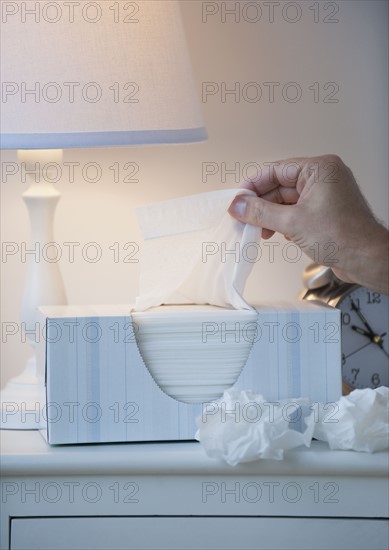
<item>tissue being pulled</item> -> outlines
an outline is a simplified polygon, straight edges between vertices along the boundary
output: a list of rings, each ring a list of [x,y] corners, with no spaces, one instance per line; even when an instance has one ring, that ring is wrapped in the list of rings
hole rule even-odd
[[[255,194],[245,189],[231,189],[200,194],[147,205],[137,208],[137,215],[142,234],[145,241],[143,250],[140,280],[140,295],[136,298],[135,309],[141,311],[164,304],[207,304],[238,309],[252,309],[242,297],[245,284],[257,257],[261,233],[259,228],[241,223],[230,216],[227,210],[233,199],[239,194]]]
[[[266,401],[264,397],[249,391],[227,390],[218,402],[204,404],[202,414],[196,421],[198,429],[196,437],[202,444],[209,456],[224,460],[231,465],[263,459],[282,459],[284,451],[303,445],[309,447],[313,437],[328,442],[331,449],[339,449],[372,452],[386,450],[389,446],[389,430],[388,419],[389,389],[385,387],[375,389],[355,390],[350,395],[342,397],[337,403],[322,404],[318,407],[306,399],[300,399],[271,402]]]

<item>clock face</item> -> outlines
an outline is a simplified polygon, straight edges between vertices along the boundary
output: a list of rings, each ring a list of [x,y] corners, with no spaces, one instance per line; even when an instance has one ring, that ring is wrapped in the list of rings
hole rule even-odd
[[[362,287],[358,287],[353,290],[336,305],[342,312],[342,373],[343,382],[351,389],[373,388],[389,385],[389,357],[388,353],[389,327],[389,297]]]

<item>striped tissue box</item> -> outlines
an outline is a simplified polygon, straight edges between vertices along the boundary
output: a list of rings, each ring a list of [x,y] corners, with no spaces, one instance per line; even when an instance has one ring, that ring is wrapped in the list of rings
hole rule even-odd
[[[57,306],[40,308],[41,339],[38,345],[38,371],[45,388],[46,404],[40,418],[42,434],[50,444],[60,444],[192,440],[196,431],[195,418],[201,414],[205,402],[208,411],[217,409],[211,405],[223,390],[222,383],[210,377],[201,384],[201,395],[211,395],[212,399],[198,397],[199,402],[189,402],[184,396],[181,401],[165,392],[175,385],[171,378],[163,391],[153,377],[153,368],[149,370],[141,354],[137,339],[141,330],[142,317],[131,313],[131,306]],[[339,400],[341,393],[340,312],[333,308],[300,301],[293,303],[254,306],[252,317],[243,316],[240,323],[227,309],[225,322],[218,314],[218,321],[208,315],[198,316],[199,325],[195,330],[204,360],[228,346],[228,355],[233,357],[235,341],[238,348],[242,348],[242,340],[250,347],[247,360],[231,387],[260,393],[269,401],[305,397],[315,402],[328,403]],[[162,343],[165,335],[169,336],[171,343],[165,346],[171,356],[181,356],[180,375],[184,382],[183,366],[191,364],[190,350],[186,351],[159,314],[160,333],[157,340]],[[188,322],[189,311],[183,306],[182,323]],[[207,384],[214,385],[215,391],[205,392]],[[185,386],[178,394],[185,396]],[[147,322],[154,321],[148,314]],[[191,340],[193,360],[193,336]]]

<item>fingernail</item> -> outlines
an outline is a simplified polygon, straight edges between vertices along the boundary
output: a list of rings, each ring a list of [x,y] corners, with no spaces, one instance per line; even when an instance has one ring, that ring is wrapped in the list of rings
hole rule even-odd
[[[231,205],[230,204],[229,210],[228,210],[231,215],[239,219],[240,219],[244,218],[247,208],[247,202],[245,199],[239,198],[240,199],[235,199]]]

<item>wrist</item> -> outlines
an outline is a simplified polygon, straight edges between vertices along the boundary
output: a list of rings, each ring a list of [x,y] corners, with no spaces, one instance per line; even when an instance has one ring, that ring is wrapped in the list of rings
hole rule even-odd
[[[353,255],[354,260],[352,269],[348,273],[356,283],[386,295],[389,295],[389,232],[380,224],[376,223],[371,229],[363,241]]]

